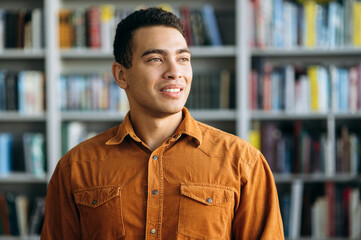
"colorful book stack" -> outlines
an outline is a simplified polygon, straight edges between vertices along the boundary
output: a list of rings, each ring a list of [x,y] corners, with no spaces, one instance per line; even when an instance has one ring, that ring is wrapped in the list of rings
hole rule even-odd
[[[38,50],[44,47],[43,40],[43,13],[41,9],[35,8],[37,9],[29,10],[22,9],[20,10],[8,10],[0,9],[0,50],[7,49],[27,49]]]
[[[65,74],[61,75],[59,85],[60,83],[60,107],[62,111],[105,111],[126,113],[129,109],[129,104],[125,92],[118,86],[110,73],[104,72],[105,73],[83,74]]]
[[[39,71],[21,71],[17,73],[10,71],[2,70],[0,73],[0,111],[17,111],[22,114],[40,114],[44,112],[45,87],[45,83],[44,74]]]
[[[192,87],[189,97],[185,106],[191,109],[230,109],[234,108],[235,96],[235,82],[234,77],[232,72],[226,69],[221,71],[205,72],[197,72],[193,74]]]
[[[0,235],[10,236],[19,236],[23,237],[32,236],[39,236],[41,232],[43,217],[44,219],[45,201],[45,197],[35,197],[34,199],[30,199],[26,196],[12,192],[7,192],[5,193],[0,193]]]
[[[324,190],[322,191],[312,186],[306,186],[303,200],[301,232],[302,236],[309,236],[315,239],[321,239],[342,237],[346,237],[350,239],[357,239],[361,233],[360,226],[361,216],[360,188],[332,182],[326,182],[324,185]]]
[[[14,138],[13,134],[7,133],[0,133],[0,175],[8,175],[14,172],[19,172],[17,171],[28,173],[36,177],[45,177],[45,151],[44,147],[45,143],[44,136],[42,133],[34,133],[24,132],[22,141],[23,151],[23,155],[15,158]],[[22,162],[13,162],[16,160]]]
[[[250,107],[252,110],[275,111],[284,111],[290,113],[324,113],[333,111],[334,113],[345,112],[357,112],[361,111],[361,62],[359,65],[347,67],[338,67],[334,65],[325,66],[315,65],[305,67],[293,65],[277,66],[273,66],[269,63],[265,63],[259,70],[253,69],[250,74]]]
[[[361,2],[357,0],[325,1],[299,1],[271,0],[250,0],[251,15],[250,19],[252,28],[254,28],[251,38],[251,45],[260,48],[268,47],[285,48],[303,47],[312,48],[333,48],[345,46],[350,46],[361,47]]]
[[[59,41],[60,47],[64,49],[71,48],[85,48],[100,49],[106,52],[111,52],[116,26],[118,22],[129,14],[134,9],[119,9],[112,5],[108,5],[94,6],[84,9],[79,8],[75,9],[61,9],[58,14],[59,18]],[[217,21],[215,11],[212,5],[207,4],[199,8],[195,8],[185,5],[174,11],[181,19],[185,29],[186,38],[189,45],[201,46],[206,45],[218,46],[223,44]],[[159,6],[167,9],[165,10],[172,10],[173,8],[165,4]]]

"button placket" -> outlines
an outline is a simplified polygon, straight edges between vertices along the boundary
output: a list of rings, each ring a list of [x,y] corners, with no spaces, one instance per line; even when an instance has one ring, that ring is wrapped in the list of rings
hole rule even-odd
[[[146,228],[148,229],[148,233],[146,239],[155,239],[161,236],[158,230],[162,226],[158,226],[160,219],[163,204],[162,193],[161,195],[163,173],[162,170],[162,154],[161,149],[156,150],[158,151],[152,153],[149,158],[148,165],[148,194],[147,203]]]

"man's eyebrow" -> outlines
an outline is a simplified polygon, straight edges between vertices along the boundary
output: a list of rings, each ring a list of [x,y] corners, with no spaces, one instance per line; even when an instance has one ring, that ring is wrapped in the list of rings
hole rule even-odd
[[[191,53],[191,52],[189,48],[182,48],[184,49],[180,49],[176,51],[177,54],[186,53],[192,54]]]
[[[168,55],[168,51],[167,50],[159,49],[149,49],[147,50],[140,56],[143,57],[147,55],[156,53],[157,54]],[[189,48],[182,48],[184,49],[180,49],[176,51],[176,54],[187,53],[191,54],[191,52]]]
[[[145,52],[142,52],[144,53],[140,56],[143,57],[150,54],[159,53],[157,54],[167,55],[167,51],[166,51],[162,49],[150,49],[146,50]]]

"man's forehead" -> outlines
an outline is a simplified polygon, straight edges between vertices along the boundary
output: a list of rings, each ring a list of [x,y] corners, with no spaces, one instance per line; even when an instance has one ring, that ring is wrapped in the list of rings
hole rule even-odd
[[[135,49],[139,50],[143,52],[151,48],[156,49],[172,49],[172,51],[176,51],[179,49],[188,49],[186,41],[184,37],[178,29],[171,27],[161,25],[161,26],[155,25],[157,26],[147,26],[139,28],[133,32],[132,41],[134,51]]]

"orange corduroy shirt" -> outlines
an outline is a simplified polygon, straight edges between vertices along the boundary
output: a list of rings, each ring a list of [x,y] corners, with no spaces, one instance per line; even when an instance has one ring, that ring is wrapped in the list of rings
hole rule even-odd
[[[136,136],[128,114],[122,123],[80,144],[67,153],[59,162],[49,183],[46,204],[45,218],[41,239],[60,239],[65,240],[88,239],[104,240],[121,239],[160,239],[177,240],[204,239],[208,240],[239,239],[247,240],[258,239],[284,239],[283,228],[276,187],[272,173],[262,154],[248,143],[233,135],[221,131],[201,123],[193,119],[185,107],[183,113],[184,118],[174,134],[155,150],[151,151],[142,140]]]

